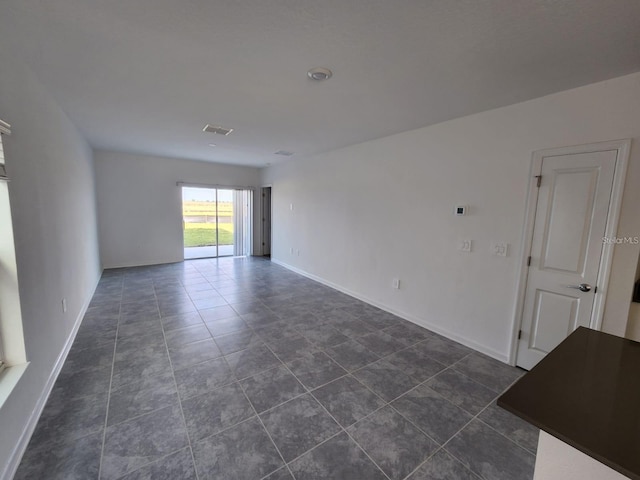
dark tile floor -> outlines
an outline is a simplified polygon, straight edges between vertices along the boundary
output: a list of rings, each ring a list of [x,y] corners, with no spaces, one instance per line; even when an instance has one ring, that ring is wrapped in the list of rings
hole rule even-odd
[[[259,258],[229,259],[188,261],[176,264],[105,271],[15,478],[20,479],[151,479],[155,480],[330,479],[350,480],[503,479],[532,479],[538,431],[495,405],[496,398],[523,373],[376,308]]]

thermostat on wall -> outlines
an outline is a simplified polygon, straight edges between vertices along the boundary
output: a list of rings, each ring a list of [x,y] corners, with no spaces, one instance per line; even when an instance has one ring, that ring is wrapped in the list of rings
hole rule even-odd
[[[467,209],[467,207],[465,206],[456,206],[455,209],[455,215],[458,216],[462,216],[466,215]]]

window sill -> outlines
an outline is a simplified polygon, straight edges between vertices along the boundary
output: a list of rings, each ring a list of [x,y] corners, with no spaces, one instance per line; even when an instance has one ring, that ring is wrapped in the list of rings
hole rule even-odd
[[[5,367],[3,371],[0,374],[0,410],[28,367],[29,363],[25,363],[17,365]]]

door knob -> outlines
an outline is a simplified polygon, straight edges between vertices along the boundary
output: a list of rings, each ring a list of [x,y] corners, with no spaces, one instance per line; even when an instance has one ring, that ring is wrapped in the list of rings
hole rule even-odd
[[[587,292],[591,291],[592,287],[588,284],[584,283],[582,283],[578,285],[569,285],[566,287],[570,288],[577,289],[583,292]]]

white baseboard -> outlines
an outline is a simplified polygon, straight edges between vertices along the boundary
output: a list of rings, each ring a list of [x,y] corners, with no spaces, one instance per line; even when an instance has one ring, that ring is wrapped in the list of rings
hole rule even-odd
[[[50,374],[40,397],[19,437],[15,447],[11,454],[4,470],[0,475],[0,480],[10,480],[14,477],[23,456],[36,427],[38,421],[69,352],[77,334],[79,328],[99,282],[102,273],[101,271],[90,294],[83,305],[76,319],[72,330],[61,352],[58,357]]]
[[[168,264],[179,263],[185,261],[184,257],[177,257],[174,259],[169,259],[165,258],[154,260],[148,260],[141,263],[139,262],[128,262],[112,264],[102,264],[104,270],[115,269],[137,267],[142,267]]]
[[[342,286],[288,264],[279,260],[271,258],[272,262],[294,272],[299,274],[351,296],[420,326],[454,341],[455,341],[504,363],[508,363],[509,359],[507,354],[501,353],[495,350],[456,333],[434,324],[422,318],[395,309],[359,293],[347,289]]]

